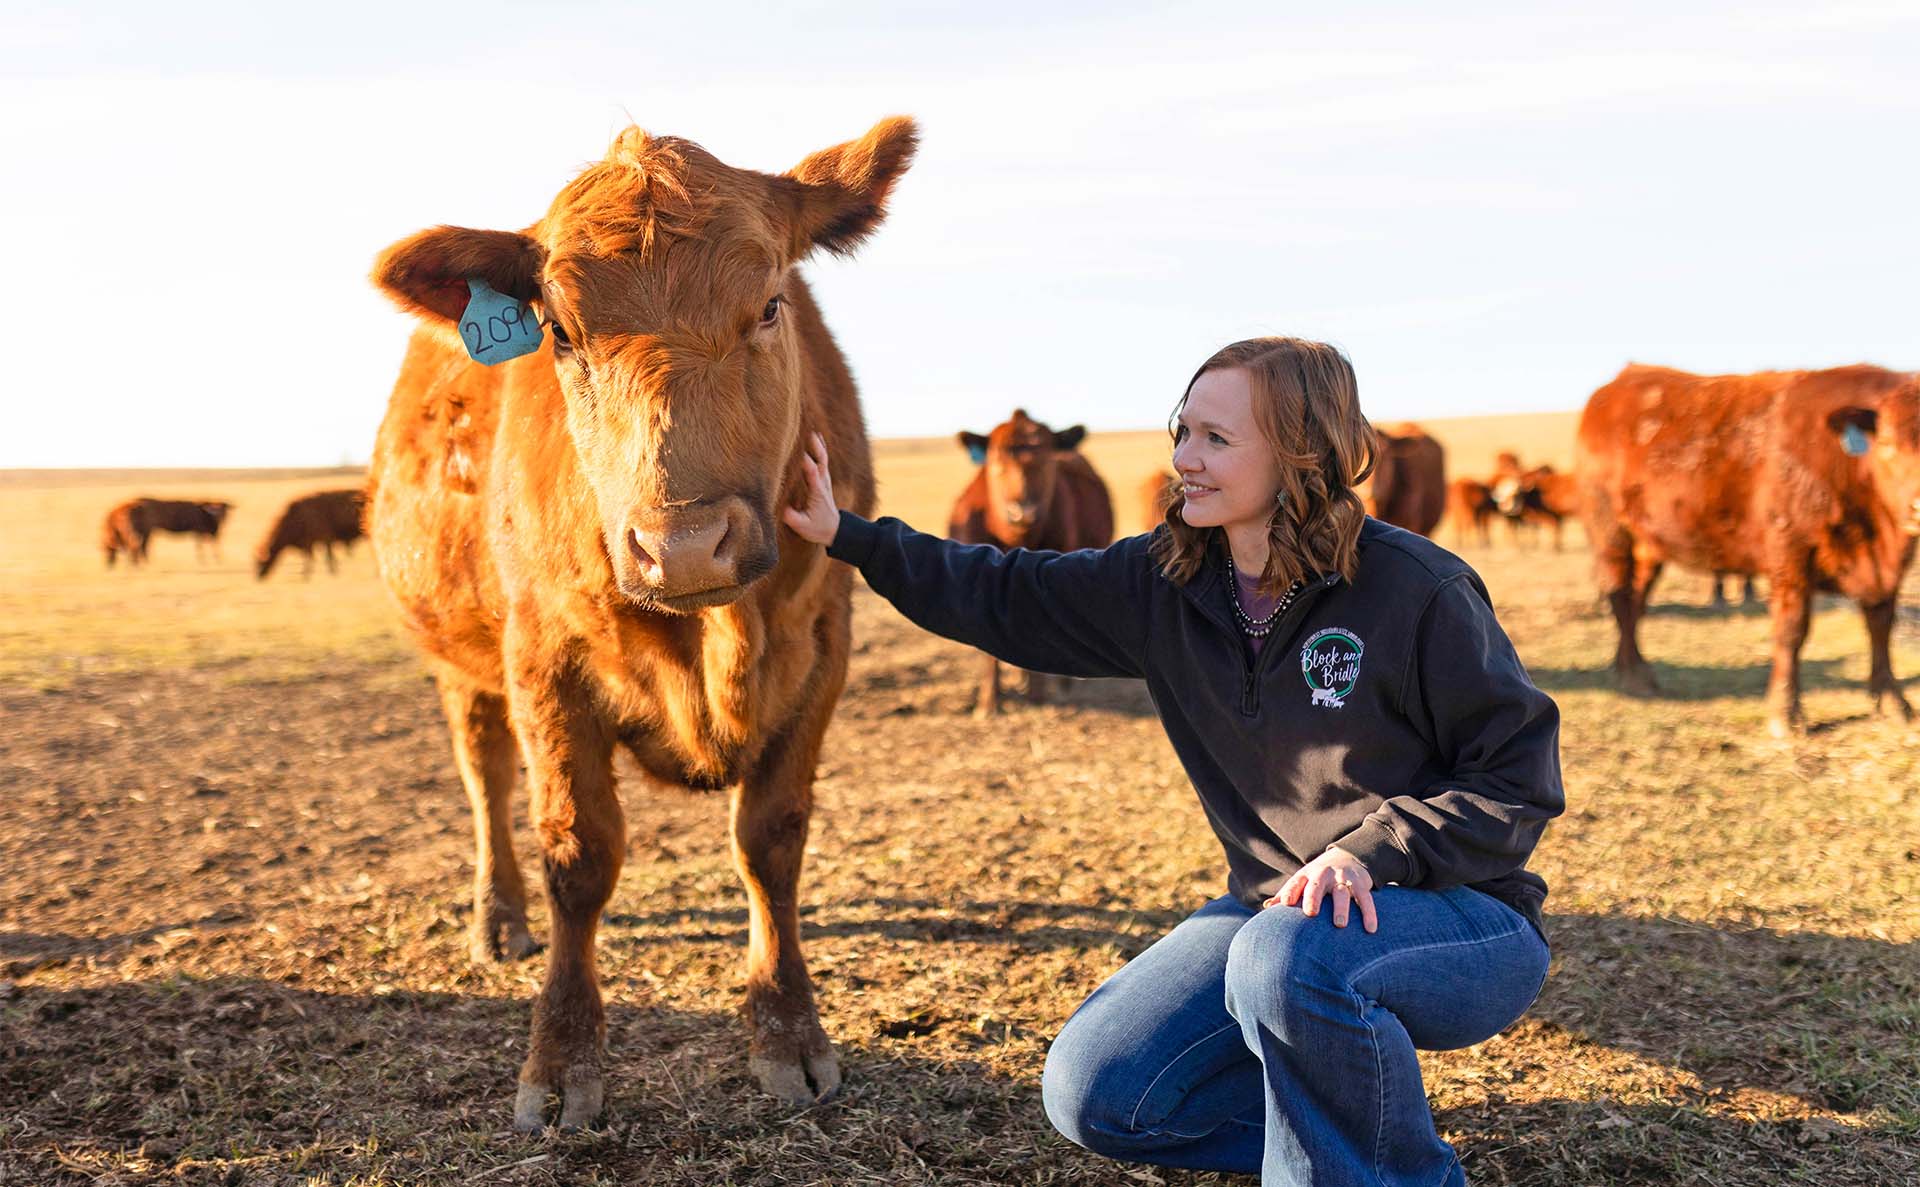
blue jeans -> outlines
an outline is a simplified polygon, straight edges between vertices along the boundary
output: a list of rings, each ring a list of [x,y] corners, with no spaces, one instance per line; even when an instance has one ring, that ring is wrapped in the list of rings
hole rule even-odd
[[[1464,887],[1430,891],[1389,886],[1374,891],[1380,931],[1365,934],[1356,908],[1346,928],[1333,927],[1330,905],[1308,918],[1297,906],[1255,911],[1228,896],[1210,902],[1101,985],[1066,1023],[1050,1050],[1042,1079],[1048,1117],[1062,1134],[1090,1150],[1121,1159],[1175,1167],[1261,1174],[1264,1185],[1436,1187],[1466,1183],[1456,1154],[1434,1129],[1415,1050],[1461,1048],[1498,1034],[1526,1011],[1544,983],[1549,957],[1547,944],[1522,916],[1496,899]]]

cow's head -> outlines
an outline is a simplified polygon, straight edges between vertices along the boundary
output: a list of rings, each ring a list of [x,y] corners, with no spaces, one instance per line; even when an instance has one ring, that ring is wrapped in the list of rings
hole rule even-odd
[[[232,504],[225,501],[205,501],[199,504],[217,529],[232,509]]]
[[[1501,454],[1501,466],[1491,487],[1491,494],[1498,512],[1510,518],[1521,516],[1529,497],[1537,492],[1543,479],[1555,472],[1549,464],[1522,471],[1517,468],[1517,459],[1509,454]],[[1511,457],[1516,465],[1508,466],[1505,462]]]
[[[426,319],[451,324],[465,311],[471,278],[536,307],[551,343],[519,366],[551,365],[564,395],[570,441],[593,493],[615,581],[623,595],[657,609],[681,612],[732,601],[777,562],[778,501],[795,474],[806,363],[788,296],[790,270],[815,249],[848,253],[882,222],[889,193],[912,159],[917,137],[912,120],[893,117],[854,141],[812,154],[787,174],[772,175],[729,167],[692,142],[627,128],[604,156],[560,192],[541,221],[521,233],[438,227],[392,245],[378,260],[372,276],[399,304]]]
[[[1076,449],[1087,433],[1081,424],[1057,431],[1029,417],[1023,409],[1016,409],[1011,418],[985,435],[972,432],[959,432],[957,440],[971,455],[983,457],[987,491],[987,517],[996,537],[1018,541],[1047,518],[1058,483],[1062,454]]]
[[[1912,380],[1886,394],[1875,407],[1851,406],[1830,413],[1826,427],[1836,435],[1843,453],[1862,459],[1872,471],[1877,492],[1909,535],[1920,535],[1920,379]]]

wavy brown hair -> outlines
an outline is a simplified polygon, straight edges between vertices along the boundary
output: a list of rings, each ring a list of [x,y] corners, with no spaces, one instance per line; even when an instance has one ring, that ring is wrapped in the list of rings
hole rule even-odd
[[[1263,593],[1278,594],[1296,581],[1336,572],[1349,582],[1355,577],[1358,537],[1367,512],[1354,487],[1371,475],[1377,455],[1376,433],[1360,410],[1355,375],[1347,358],[1332,345],[1290,337],[1264,337],[1235,342],[1214,353],[1195,373],[1170,417],[1169,433],[1177,433],[1177,421],[1195,381],[1210,371],[1240,367],[1250,374],[1255,422],[1281,461],[1281,498],[1270,520],[1270,555],[1259,585]],[[1150,553],[1170,580],[1183,586],[1202,571],[1218,528],[1194,528],[1183,519],[1184,498],[1176,485],[1163,517],[1166,531],[1155,534]]]

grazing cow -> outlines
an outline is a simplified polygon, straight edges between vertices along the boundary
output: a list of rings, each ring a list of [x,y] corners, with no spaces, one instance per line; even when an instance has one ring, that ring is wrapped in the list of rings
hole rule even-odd
[[[1378,443],[1374,472],[1358,489],[1368,514],[1389,523],[1428,536],[1439,523],[1446,509],[1447,491],[1444,448],[1417,425],[1407,424],[1385,429],[1376,428]]]
[[[1573,475],[1557,473],[1551,466],[1544,465],[1512,474],[1503,474],[1493,489],[1493,496],[1500,512],[1514,526],[1517,539],[1522,524],[1531,530],[1545,523],[1552,527],[1555,552],[1562,550],[1564,522],[1579,515],[1580,504],[1579,483]]]
[[[140,497],[121,503],[109,511],[103,526],[102,541],[108,568],[113,566],[117,552],[126,552],[131,566],[147,561],[150,537],[157,532],[188,534],[194,536],[196,559],[204,562],[206,550],[210,546],[215,560],[219,561],[218,537],[233,504],[218,500],[174,500]]]
[[[374,282],[426,324],[415,330],[373,452],[370,527],[380,571],[417,643],[431,656],[476,828],[476,878],[470,952],[477,962],[530,953],[523,885],[511,844],[508,796],[518,760],[525,760],[553,933],[515,1103],[516,1128],[539,1129],[550,1092],[561,1094],[561,1125],[584,1126],[602,1110],[606,1027],[592,948],[628,846],[612,761],[619,746],[660,782],[731,792],[732,855],[747,892],[746,996],[750,1070],[763,1089],[796,1104],[836,1091],[839,1060],[819,1022],[798,933],[798,884],[821,742],[843,684],[850,649],[852,572],[783,527],[779,511],[803,496],[802,441],[824,436],[842,506],[870,516],[875,495],[870,451],[851,375],[795,265],[817,249],[846,254],[877,228],[917,143],[913,122],[895,117],[778,175],[731,168],[692,142],[627,128],[522,232],[435,227],[392,245],[375,264]],[[545,331],[537,351],[490,368],[468,361],[455,327],[469,303],[470,279],[537,307]]]
[[[1869,366],[1732,376],[1701,376],[1660,367],[1631,365],[1591,397],[1579,423],[1576,470],[1599,575],[1620,631],[1613,669],[1625,690],[1655,692],[1653,673],[1637,647],[1637,628],[1654,582],[1668,560],[1705,571],[1764,573],[1769,577],[1773,641],[1766,719],[1776,737],[1800,730],[1799,662],[1816,590],[1843,593],[1861,605],[1872,649],[1868,688],[1878,710],[1889,700],[1908,721],[1913,714],[1891,669],[1889,646],[1898,589],[1920,533],[1920,377]]]
[[[336,489],[295,498],[283,510],[256,551],[256,574],[259,581],[266,578],[281,553],[288,549],[300,549],[306,558],[302,576],[310,578],[313,570],[313,551],[317,546],[323,549],[329,573],[338,573],[333,547],[337,542],[350,553],[353,542],[363,537],[366,493],[359,489]]]
[[[1113,509],[1106,485],[1076,448],[1086,435],[1084,425],[1056,431],[1016,408],[1011,418],[985,435],[962,431],[956,439],[982,463],[953,506],[948,529],[949,538],[966,543],[1059,551],[1106,547],[1113,539]],[[999,662],[986,655],[974,714],[984,717],[997,713],[999,704]],[[1047,699],[1047,677],[1039,673],[1027,674],[1027,697],[1036,704]]]
[[[1454,546],[1457,550],[1465,545],[1468,530],[1472,529],[1477,544],[1482,548],[1491,546],[1490,523],[1498,508],[1490,484],[1469,478],[1461,478],[1449,483],[1445,518],[1453,527]]]

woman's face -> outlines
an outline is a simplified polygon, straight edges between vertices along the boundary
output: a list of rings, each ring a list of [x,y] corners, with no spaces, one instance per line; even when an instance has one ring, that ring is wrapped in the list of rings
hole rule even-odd
[[[1253,413],[1251,376],[1243,367],[1209,370],[1194,381],[1177,421],[1172,463],[1183,483],[1184,504],[1181,515],[1189,526],[1231,528],[1266,524],[1271,518],[1280,487],[1281,465],[1275,451],[1258,428]]]

